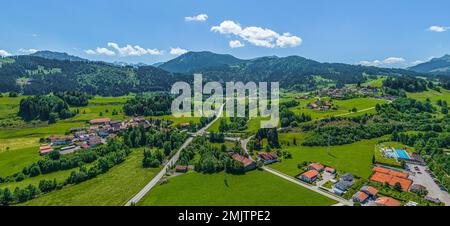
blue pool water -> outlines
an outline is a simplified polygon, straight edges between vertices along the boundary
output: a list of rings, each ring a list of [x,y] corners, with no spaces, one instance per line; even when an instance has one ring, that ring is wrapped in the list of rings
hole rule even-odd
[[[396,154],[400,157],[398,158],[406,159],[410,159],[410,158],[406,151],[401,149],[395,149]]]

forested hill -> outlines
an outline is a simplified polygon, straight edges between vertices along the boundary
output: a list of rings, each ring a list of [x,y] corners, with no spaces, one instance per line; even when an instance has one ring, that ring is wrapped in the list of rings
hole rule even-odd
[[[27,95],[47,94],[51,92],[66,91],[80,91],[95,95],[114,96],[124,95],[133,92],[140,92],[169,90],[173,83],[180,80],[187,80],[193,76],[175,75],[161,69],[150,66],[136,68],[132,67],[121,67],[102,62],[80,61],[63,61],[31,56],[17,56],[15,57],[0,59],[2,62],[0,68],[0,92],[8,92],[10,91],[21,92]]]
[[[450,76],[450,54],[449,56],[448,54],[444,56],[439,58],[434,58],[427,62],[411,67],[410,70],[411,70],[424,73],[432,73],[440,75],[445,75]]]
[[[55,60],[59,60],[76,61],[87,61],[89,60],[85,59],[75,56],[70,55],[66,53],[55,52],[49,51],[39,51],[37,52],[29,55],[32,56],[41,57],[43,58]]]
[[[210,52],[205,51],[201,52],[189,52],[178,57],[174,59],[157,66],[163,69],[170,72],[183,73],[190,73],[196,71],[200,71],[205,69],[218,67],[228,65],[232,65],[247,62],[231,55],[225,54],[218,54]]]
[[[168,91],[176,81],[189,81],[193,79],[192,73],[202,73],[206,81],[216,81],[220,82],[237,81],[271,82],[279,80],[281,88],[287,88],[305,91],[315,89],[325,82],[335,84],[339,86],[350,83],[364,82],[368,75],[407,75],[414,76],[425,75],[416,72],[400,69],[391,69],[334,63],[323,63],[297,56],[283,57],[263,57],[250,60],[241,60],[229,55],[224,55],[207,52],[191,52],[183,55],[158,67],[150,66],[119,66],[109,63],[78,60],[58,60],[51,57],[19,56],[4,58],[0,58],[0,92],[14,91],[32,95],[63,91],[79,91],[94,95],[118,96],[131,92]],[[184,74],[169,72],[162,68],[173,63],[183,68]]]
[[[199,70],[193,71],[203,73],[205,77],[212,80],[219,81],[230,81],[234,80],[241,81],[267,81],[265,82],[279,81],[282,88],[291,88],[304,91],[314,89],[321,81],[316,80],[319,75],[322,79],[330,80],[337,85],[352,83],[364,82],[366,78],[363,74],[372,75],[406,75],[415,76],[419,75],[418,73],[401,69],[393,69],[372,67],[335,63],[323,63],[297,56],[292,56],[288,57],[263,57],[237,64]]]

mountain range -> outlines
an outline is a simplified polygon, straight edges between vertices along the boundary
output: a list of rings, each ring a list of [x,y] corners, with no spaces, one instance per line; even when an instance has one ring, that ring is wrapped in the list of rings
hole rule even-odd
[[[421,73],[431,73],[441,75],[449,75],[450,77],[450,54],[449,56],[448,54],[444,56],[439,58],[434,58],[427,62],[419,64],[415,66],[409,68],[409,70],[412,70]]]
[[[83,91],[90,94],[112,96],[128,94],[129,92],[166,91],[177,81],[192,81],[192,73],[202,73],[205,81],[217,81],[222,83],[230,81],[279,82],[281,88],[293,89],[303,91],[312,90],[322,85],[324,81],[333,83],[339,86],[350,83],[365,82],[370,75],[385,75],[396,76],[400,75],[417,76],[429,76],[436,72],[443,73],[448,64],[449,55],[411,68],[409,70],[371,67],[338,63],[322,63],[299,56],[279,57],[271,56],[245,60],[237,58],[231,55],[208,52],[189,52],[165,63],[161,63],[151,66],[140,64],[136,64],[95,62],[67,54],[47,51],[41,51],[30,55],[15,56],[6,58],[0,58],[0,92],[16,91],[26,94],[43,94],[58,91]]]

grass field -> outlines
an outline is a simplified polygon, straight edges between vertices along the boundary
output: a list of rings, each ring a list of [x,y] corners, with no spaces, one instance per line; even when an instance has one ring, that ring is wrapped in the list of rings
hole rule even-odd
[[[407,95],[408,97],[423,101],[427,99],[428,98],[433,102],[431,103],[436,104],[436,101],[441,100],[443,100],[450,104],[450,90],[448,90],[441,88],[441,92],[440,92],[433,90],[429,90],[424,92],[414,93],[407,93]]]
[[[333,116],[345,115],[352,116],[357,116],[357,115],[374,113],[376,104],[382,104],[387,103],[387,101],[371,98],[353,98],[355,99],[343,100],[333,100],[333,106],[337,107],[337,110],[320,110],[308,109],[307,105],[315,100],[301,100],[300,105],[296,107],[290,108],[290,110],[297,114],[301,114],[303,113],[309,115],[314,119],[318,119],[325,118]],[[366,111],[348,114],[355,106],[358,111],[366,110]]]
[[[195,172],[190,172],[186,174],[169,179],[169,183],[164,185],[159,185],[153,188],[143,199],[138,205],[145,206],[240,206],[281,206],[285,205],[290,206],[328,206],[334,204],[335,201],[299,186],[266,172],[262,171],[253,171],[243,175],[227,175],[227,185],[224,180],[224,173],[214,174],[202,174]]]
[[[160,168],[154,169],[143,169],[142,164],[143,153],[142,149],[137,149],[132,152],[126,161],[117,166],[114,167],[108,172],[95,178],[79,184],[66,187],[61,190],[53,192],[23,204],[30,206],[111,206],[123,205],[134,195],[140,191],[160,170]]]
[[[85,125],[88,120],[100,117],[100,112],[102,112],[102,117],[108,117],[114,119],[124,119],[125,117],[122,112],[122,106],[128,97],[96,97],[91,100],[89,106],[77,108],[81,111],[75,117],[65,120],[61,120],[54,124],[48,125],[45,121],[38,125],[27,123],[20,126],[3,128],[0,129],[0,176],[10,175],[19,171],[25,166],[41,158],[37,152],[39,145],[39,139],[52,135],[64,135],[69,129]],[[0,99],[0,115],[15,115],[17,114],[19,102],[22,97],[14,98],[4,97]],[[112,115],[113,108],[120,113],[117,115]]]
[[[0,176],[5,177],[21,171],[24,167],[29,165],[34,162],[35,162],[41,158],[37,152],[37,148],[31,147],[32,148],[27,148],[11,150],[0,152]]]
[[[374,154],[374,149],[378,139],[364,140],[347,145],[335,146],[331,146],[328,153],[328,147],[310,147],[300,146],[306,134],[294,133],[284,133],[279,135],[280,142],[285,144],[290,143],[290,145],[283,145],[282,149],[292,153],[292,159],[284,159],[281,163],[272,164],[270,167],[292,176],[296,176],[300,172],[296,164],[306,161],[307,162],[318,162],[325,165],[333,167],[339,170],[345,171],[364,178],[368,178],[370,176],[371,172],[372,159]],[[292,144],[295,136],[297,142],[297,146]]]

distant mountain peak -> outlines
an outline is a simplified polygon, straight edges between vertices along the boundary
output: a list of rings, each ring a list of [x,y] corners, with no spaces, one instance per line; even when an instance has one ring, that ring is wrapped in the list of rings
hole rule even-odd
[[[168,71],[178,73],[188,73],[208,68],[237,64],[245,62],[245,60],[239,59],[231,55],[227,54],[219,54],[207,51],[202,51],[198,52],[188,52],[174,59],[160,65],[158,66],[161,68]]]
[[[76,56],[70,55],[68,53],[62,52],[56,52],[45,50],[43,51],[38,51],[34,53],[30,54],[30,56],[34,56],[49,59],[56,60],[60,60],[65,61],[63,60],[72,61],[84,61],[82,62],[90,61]]]
[[[426,73],[431,73],[441,75],[446,75],[450,76],[450,56],[449,54],[445,54],[445,55],[439,58],[434,58],[427,62],[419,64],[415,66],[409,68],[409,69],[417,72]]]

